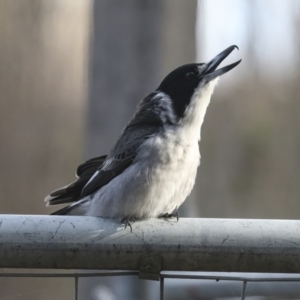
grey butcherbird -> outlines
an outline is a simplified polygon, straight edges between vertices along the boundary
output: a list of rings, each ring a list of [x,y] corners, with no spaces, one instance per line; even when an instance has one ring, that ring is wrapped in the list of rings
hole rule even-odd
[[[77,172],[78,179],[69,185],[55,191],[45,198],[45,202],[49,205],[67,203],[71,204],[55,212],[56,215],[81,215],[96,216],[108,218],[121,218],[123,222],[131,227],[130,220],[162,216],[171,217],[177,215],[176,211],[190,193],[194,185],[197,171],[200,161],[199,143],[201,127],[217,78],[237,66],[241,60],[219,69],[216,67],[238,46],[231,46],[207,63],[195,63],[184,65],[176,69],[166,76],[157,89],[146,97],[140,102],[134,115],[109,153],[105,155],[90,159],[78,167]]]

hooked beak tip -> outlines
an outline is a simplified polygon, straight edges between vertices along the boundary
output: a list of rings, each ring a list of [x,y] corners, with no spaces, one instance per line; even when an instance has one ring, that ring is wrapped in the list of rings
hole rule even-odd
[[[234,45],[232,45],[223,51],[215,57],[207,64],[207,68],[204,75],[208,82],[219,76],[220,76],[226,73],[230,70],[237,66],[241,61],[241,60],[217,70],[216,71],[217,68],[221,63],[235,48],[239,50],[238,46]]]

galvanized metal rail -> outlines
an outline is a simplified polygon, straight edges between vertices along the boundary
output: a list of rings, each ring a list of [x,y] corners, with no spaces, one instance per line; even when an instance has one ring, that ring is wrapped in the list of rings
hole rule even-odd
[[[133,232],[126,228],[117,221],[92,217],[17,215],[0,215],[0,267],[9,268],[40,268],[63,269],[130,270],[140,270],[140,278],[159,279],[160,272],[165,270],[188,271],[252,272],[300,273],[300,221],[288,220],[213,219],[187,219],[181,218],[178,222],[174,220],[154,219],[136,222],[133,226]]]

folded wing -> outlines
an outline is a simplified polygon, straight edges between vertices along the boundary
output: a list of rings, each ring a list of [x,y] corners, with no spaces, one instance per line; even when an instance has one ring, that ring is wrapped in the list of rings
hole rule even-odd
[[[114,147],[106,158],[103,164],[96,172],[89,181],[83,189],[82,194],[83,197],[92,194],[102,187],[108,183],[117,176],[119,175],[131,165],[133,164],[135,159],[138,154],[139,149],[142,144],[150,137],[160,129],[156,126],[145,126],[144,128],[134,129],[128,130],[124,132]]]
[[[78,178],[77,180],[66,186],[54,191],[49,195],[45,199],[47,206],[75,202],[82,198],[82,190],[87,183],[95,173],[102,165],[106,158],[106,155],[93,158],[80,165],[77,169],[76,174]]]

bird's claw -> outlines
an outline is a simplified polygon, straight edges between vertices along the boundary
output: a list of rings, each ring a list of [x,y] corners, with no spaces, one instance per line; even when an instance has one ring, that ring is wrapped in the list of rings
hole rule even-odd
[[[166,213],[159,216],[161,218],[169,218],[167,219],[171,218],[175,218],[176,216],[178,222],[179,220],[179,215],[178,211],[176,211],[172,213]]]
[[[124,229],[128,228],[127,227],[127,226],[130,227],[130,231],[132,232],[132,223],[135,223],[135,220],[137,219],[133,218],[126,217],[121,220],[121,221],[124,225],[125,226]]]

